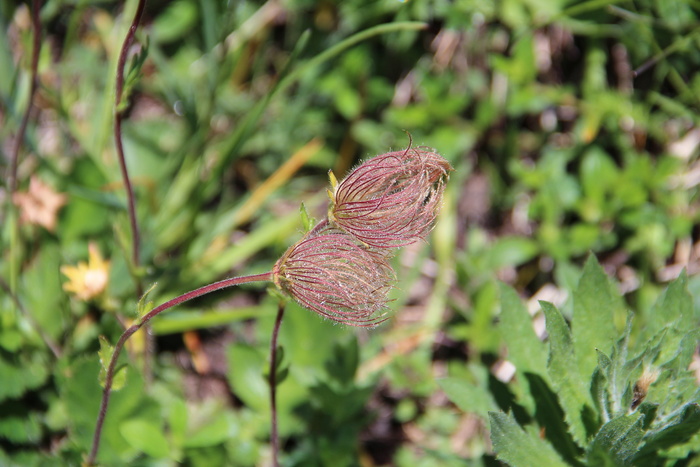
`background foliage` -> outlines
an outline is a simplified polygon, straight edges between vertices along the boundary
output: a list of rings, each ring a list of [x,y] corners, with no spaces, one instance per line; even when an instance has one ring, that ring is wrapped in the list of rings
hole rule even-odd
[[[19,167],[19,190],[60,209],[47,211],[15,200],[6,184],[0,190],[3,253],[0,268],[0,463],[10,465],[79,464],[89,448],[100,398],[98,335],[113,343],[136,310],[140,284],[159,283],[149,298],[157,303],[222,277],[264,272],[301,233],[300,201],[317,217],[324,216],[328,168],[340,176],[363,157],[407,146],[409,131],[415,144],[434,146],[454,166],[441,219],[429,242],[406,249],[394,260],[400,274],[392,321],[373,331],[338,327],[290,304],[280,333],[288,375],[278,389],[284,465],[492,465],[497,460],[525,466],[533,453],[560,464],[589,465],[698,463],[696,356],[698,309],[698,178],[700,86],[699,6],[691,0],[585,1],[504,0],[499,2],[433,0],[261,1],[199,1],[149,2],[128,65],[123,135],[142,233],[141,266],[132,265],[126,201],[111,134],[117,57],[136,2],[43,2],[39,85]],[[134,335],[122,388],[114,393],[99,457],[104,464],[165,465],[261,465],[270,461],[267,356],[277,301],[257,284],[205,298],[156,318],[151,329],[157,350],[150,364],[144,357],[148,339]],[[9,170],[9,158],[28,98],[32,30],[27,4],[0,0],[0,134],[3,174]],[[107,290],[89,300],[66,292],[61,267],[88,260],[88,244],[108,262]],[[639,381],[649,382],[644,401],[631,409]],[[38,210],[50,217],[43,223],[26,219]]]

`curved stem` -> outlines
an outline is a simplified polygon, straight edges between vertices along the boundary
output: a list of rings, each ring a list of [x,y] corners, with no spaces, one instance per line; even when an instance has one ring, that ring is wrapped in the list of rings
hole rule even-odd
[[[145,7],[145,0],[138,0],[138,4],[131,24],[123,42],[118,60],[116,74],[114,116],[114,135],[116,150],[122,178],[127,196],[128,212],[132,237],[132,271],[138,271],[140,263],[140,235],[135,206],[135,197],[129,175],[124,153],[122,137],[122,105],[124,82],[124,70],[129,50],[134,40],[135,34]],[[143,357],[143,371],[146,384],[150,384],[152,376],[150,367],[155,345],[155,341],[151,333],[146,332],[146,345]],[[137,272],[133,278],[135,282],[137,296],[141,296],[143,292],[140,276]]]
[[[41,46],[40,33],[40,19],[39,15],[40,5],[40,0],[35,0],[32,2],[31,17],[33,32],[33,47],[31,59],[30,78],[31,80],[27,107],[24,114],[19,127],[14,148],[11,157],[11,164],[8,187],[11,194],[17,190],[18,176],[19,153],[29,120],[34,97],[38,84],[38,64]]]
[[[129,337],[149,322],[153,318],[163,311],[190,300],[221,289],[245,283],[260,281],[272,281],[272,272],[261,274],[230,278],[201,287],[172,299],[158,306],[140,318],[138,322],[126,329],[115,345],[106,373],[103,395],[97,420],[91,450],[86,463],[89,466],[95,465],[95,461],[98,453],[102,430],[107,412],[117,361],[122,348]]]
[[[145,0],[139,0],[134,17],[126,36],[120,52],[117,68],[115,102],[114,129],[114,135],[118,159],[122,177],[127,192],[128,204],[128,209],[132,234],[132,261],[134,268],[138,268],[139,264],[140,237],[139,232],[135,209],[135,202],[133,190],[129,176],[123,149],[121,124],[122,122],[122,113],[120,109],[124,84],[124,69],[129,49],[133,42],[136,31],[145,7]]]
[[[280,302],[271,340],[270,357],[271,360],[270,365],[269,379],[271,412],[271,444],[273,460],[273,467],[279,467],[279,462],[278,458],[279,450],[278,422],[277,417],[276,394],[277,384],[277,343],[280,326],[282,321],[285,309],[285,302]]]

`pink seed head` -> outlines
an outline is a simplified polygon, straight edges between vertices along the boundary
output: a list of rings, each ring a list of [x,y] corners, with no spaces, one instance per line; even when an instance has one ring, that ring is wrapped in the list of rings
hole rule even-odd
[[[303,306],[310,309],[324,317],[347,325],[370,327],[378,324],[386,320],[387,296],[394,278],[393,271],[382,255],[358,244],[350,235],[330,226],[325,221],[289,249],[274,266],[273,275],[276,286],[292,297]]]
[[[351,234],[368,246],[381,249],[405,246],[425,237],[433,227],[440,208],[446,180],[452,168],[446,160],[430,149],[421,147],[409,149],[388,153],[371,158],[352,170],[348,176],[333,188],[328,216],[332,224]]]

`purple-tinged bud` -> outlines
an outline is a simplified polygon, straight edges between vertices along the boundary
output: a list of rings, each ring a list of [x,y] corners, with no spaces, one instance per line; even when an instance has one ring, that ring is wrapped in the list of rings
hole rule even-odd
[[[278,288],[294,298],[297,302],[322,316],[345,324],[364,327],[377,325],[386,319],[387,303],[387,295],[394,279],[393,271],[382,255],[359,244],[349,235],[328,225],[327,221],[323,221],[288,250],[273,267],[273,279]]]
[[[376,248],[392,248],[404,246],[424,238],[432,228],[440,208],[447,177],[452,168],[446,160],[428,148],[409,148],[405,150],[387,153],[370,159],[358,166],[343,180],[337,184],[331,175],[334,190],[330,193],[331,201],[328,217],[332,224],[353,235],[363,243]]]

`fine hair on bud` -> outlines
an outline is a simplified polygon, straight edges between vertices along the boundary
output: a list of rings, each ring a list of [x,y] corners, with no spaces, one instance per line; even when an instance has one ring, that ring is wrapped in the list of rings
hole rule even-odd
[[[387,262],[385,256],[359,243],[351,236],[341,230],[330,226],[325,219],[298,242],[288,249],[273,268],[273,278],[278,288],[293,298],[301,305],[326,318],[342,323],[355,326],[374,326],[384,321],[386,317],[388,295],[394,280],[393,270]]]
[[[333,187],[328,217],[331,224],[350,234],[369,247],[380,249],[401,247],[425,238],[433,227],[441,205],[446,180],[452,168],[446,160],[429,148],[408,146],[405,150],[386,153],[367,160],[351,171],[347,177]]]

